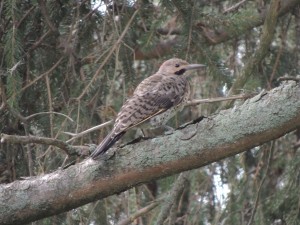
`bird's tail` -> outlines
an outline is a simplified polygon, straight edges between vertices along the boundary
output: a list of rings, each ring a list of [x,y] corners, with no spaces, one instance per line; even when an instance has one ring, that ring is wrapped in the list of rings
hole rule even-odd
[[[112,131],[111,133],[107,135],[103,141],[99,144],[95,150],[91,155],[92,158],[95,159],[99,156],[103,154],[122,137],[125,133],[125,131],[121,132],[117,134],[116,134]]]

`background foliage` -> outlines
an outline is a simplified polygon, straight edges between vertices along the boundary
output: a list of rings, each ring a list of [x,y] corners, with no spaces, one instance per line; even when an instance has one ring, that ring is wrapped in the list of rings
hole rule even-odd
[[[277,78],[283,76],[297,76],[300,68],[300,14],[299,3],[295,3],[279,17],[271,37],[271,44],[264,46],[264,28],[273,26],[264,21],[271,3],[267,0],[245,1],[228,0],[198,1],[194,0],[128,1],[124,0],[102,1],[85,0],[79,1],[59,0],[17,1],[0,1],[0,86],[1,90],[0,123],[1,133],[47,137],[68,141],[74,134],[113,119],[124,101],[133,91],[136,84],[157,70],[163,60],[173,57],[179,57],[194,63],[202,63],[207,65],[206,71],[201,71],[190,78],[193,85],[193,99],[210,98],[226,95],[234,83],[245,74],[245,67],[252,66],[245,83],[233,91],[242,93],[274,88],[279,84]],[[35,222],[35,224],[115,224],[153,203],[159,202],[131,224],[162,224],[163,219],[168,224],[300,224],[300,160],[299,149],[300,129],[281,138],[241,154],[199,169],[153,182],[50,218]],[[26,176],[34,176],[50,172],[75,159],[79,162],[82,158],[68,157],[64,152],[55,147],[33,144],[23,145],[1,144],[0,155],[0,183],[7,183]],[[227,106],[218,103],[188,107],[169,123],[174,127],[203,115],[210,115]],[[81,145],[100,142],[110,129],[110,125],[69,142],[74,145]],[[262,60],[251,64],[251,57],[264,48]],[[123,141],[132,140],[136,134],[132,131]],[[172,199],[174,203],[167,209],[168,202],[163,199]]]

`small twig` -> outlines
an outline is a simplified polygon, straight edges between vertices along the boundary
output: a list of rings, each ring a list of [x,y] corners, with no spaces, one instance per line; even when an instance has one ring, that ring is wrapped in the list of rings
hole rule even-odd
[[[48,75],[57,67],[58,67],[58,66],[64,58],[65,57],[61,57],[49,70],[42,74],[38,77],[36,78],[28,84],[21,88],[20,92],[19,93],[23,91],[34,84],[35,83],[41,79]],[[8,98],[13,98],[15,97],[17,93],[14,94]]]
[[[22,87],[20,92],[24,91],[26,89],[31,86],[38,81],[51,73],[61,62],[64,58],[65,57],[61,57],[49,70],[42,74],[38,77],[36,78],[28,84],[23,87]]]
[[[18,22],[16,26],[16,28],[20,28],[19,27],[22,23],[27,17],[31,12],[32,10],[36,8],[35,4],[34,6],[33,6],[28,10],[27,11],[23,16]]]
[[[103,3],[98,3],[100,4],[96,7],[92,9],[94,10],[90,10],[90,12],[85,15],[82,19],[82,20],[86,20],[87,19],[93,14],[95,14],[93,13],[100,11],[97,9],[104,5],[101,4]],[[81,3],[80,5],[82,5]]]
[[[285,77],[280,77],[279,76],[278,81],[283,81],[292,80],[298,82],[300,81],[300,77],[295,77],[287,76],[283,76]]]
[[[240,99],[247,99],[252,97],[256,95],[257,93],[253,94],[238,95],[227,97],[220,97],[209,99],[199,99],[188,101],[185,106],[189,106],[201,104],[206,103],[211,103],[223,101],[226,101]]]
[[[0,112],[4,110],[6,108],[7,104],[6,98],[5,87],[1,79],[0,80],[0,94],[2,102],[0,108]]]
[[[276,56],[275,62],[273,68],[272,67],[272,72],[270,76],[270,79],[268,81],[268,88],[271,89],[272,87],[272,85],[271,85],[274,78],[276,72],[279,66],[280,62],[280,58],[282,54],[284,47],[285,44],[283,40],[282,41],[282,42],[278,52]]]
[[[271,72],[270,78],[268,82],[269,89],[273,88],[272,87],[271,84],[275,76],[275,74],[280,63],[280,59],[283,51],[285,49],[286,43],[287,32],[289,28],[290,22],[292,17],[290,16],[286,25],[284,24],[283,23],[281,34],[281,44],[279,48],[279,50],[276,57],[274,65],[272,69],[272,74]]]
[[[188,36],[188,40],[186,54],[186,61],[188,57],[188,55],[190,52],[190,50],[192,38],[193,23],[192,19],[193,20],[194,15],[195,7],[191,7],[193,8],[189,11],[191,11],[190,14],[191,12],[190,19],[190,23]]]
[[[257,192],[254,206],[251,213],[251,216],[247,225],[251,225],[254,219],[254,218],[258,204],[262,187],[265,181],[268,174],[268,172],[271,162],[273,154],[273,151],[274,141],[272,141],[271,144],[269,151],[270,151],[269,154],[266,170],[264,175],[262,179]]]
[[[32,150],[29,146],[28,148],[26,148],[27,157],[28,165],[29,176],[31,177],[35,175],[34,170],[34,164],[32,154]]]
[[[139,11],[140,10],[136,10],[133,14],[132,16],[125,27],[122,33],[116,42],[112,47],[110,51],[106,57],[102,62],[102,63],[95,73],[90,81],[84,89],[77,99],[80,100],[86,93],[89,89],[90,87],[96,79],[102,70],[104,66],[108,61],[112,55],[113,53],[119,45],[130,27],[130,26],[133,21],[133,20]]]
[[[22,59],[18,61],[12,68],[8,69],[8,71],[12,74],[15,70],[16,72],[16,70],[19,66],[23,64]]]
[[[48,35],[52,33],[52,30],[50,29],[40,37],[28,50],[28,51],[32,51],[38,47],[44,40]]]
[[[2,101],[0,108],[0,112],[4,110],[6,107],[6,105],[4,101]]]
[[[52,103],[53,103],[51,90],[50,84],[50,81],[49,76],[45,76],[46,88],[47,88],[48,102],[49,111],[52,112],[53,108]],[[53,122],[53,114],[49,114],[49,119],[50,127],[49,125],[50,131],[50,135],[52,139],[54,135],[53,130],[54,125]]]
[[[72,138],[67,141],[66,142],[66,143],[70,143],[70,142],[87,134],[96,130],[98,130],[113,123],[114,121],[115,120],[111,120],[109,121],[108,121],[104,123],[93,127],[81,132],[76,134],[68,132],[63,132],[63,133],[68,135],[73,136]]]
[[[33,114],[32,114],[24,118],[28,121],[29,121],[34,117],[40,115],[49,114],[53,114],[60,115],[65,117],[72,122],[74,122],[74,120],[70,117],[62,113],[56,112],[41,112]]]
[[[156,207],[160,204],[160,201],[155,201],[157,202],[152,203],[145,207],[139,210],[135,213],[131,215],[127,218],[119,222],[117,225],[125,225],[132,224],[134,220],[143,215],[147,213]]]
[[[46,22],[46,23],[53,32],[56,32],[57,30],[57,29],[53,23],[52,22],[50,16],[49,18],[49,14],[47,10],[46,4],[44,0],[39,0],[38,2],[40,9],[41,13],[43,16]]]
[[[230,13],[236,10],[241,6],[243,5],[241,4],[243,4],[248,0],[243,0],[239,2],[232,6],[228,8],[223,11],[224,14],[229,13]]]
[[[10,143],[27,144],[32,143],[48,145],[52,145],[57,147],[63,150],[69,155],[78,155],[78,149],[60,140],[55,139],[51,138],[42,137],[32,136],[27,136],[9,135],[1,133],[1,139],[0,143],[8,142]]]

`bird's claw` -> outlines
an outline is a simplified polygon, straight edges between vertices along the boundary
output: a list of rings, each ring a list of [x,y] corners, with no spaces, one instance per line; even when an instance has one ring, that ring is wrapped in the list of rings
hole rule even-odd
[[[170,134],[174,133],[175,129],[169,126],[165,125],[163,127],[165,130],[164,134],[166,135],[170,135]]]

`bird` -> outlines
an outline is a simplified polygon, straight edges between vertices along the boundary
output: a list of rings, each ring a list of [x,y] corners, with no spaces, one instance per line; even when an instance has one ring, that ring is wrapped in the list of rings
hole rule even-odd
[[[115,120],[114,125],[111,131],[96,148],[90,156],[95,159],[102,155],[111,147],[130,129],[138,127],[141,128],[155,128],[165,126],[168,120],[174,116],[176,112],[181,111],[188,100],[190,96],[190,85],[186,77],[194,70],[206,67],[202,64],[190,64],[186,61],[178,58],[171,58],[163,63],[155,74],[152,75],[143,80],[136,88],[131,97],[127,99],[121,108]]]

